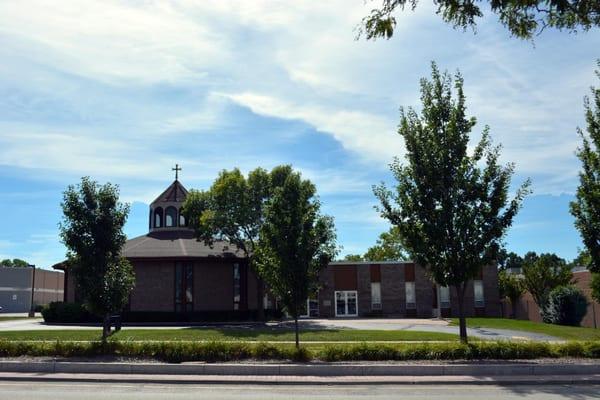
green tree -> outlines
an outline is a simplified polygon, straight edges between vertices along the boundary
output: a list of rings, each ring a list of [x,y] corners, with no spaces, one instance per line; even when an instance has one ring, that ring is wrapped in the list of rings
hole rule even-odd
[[[1,261],[0,262],[0,266],[5,267],[14,267],[18,268],[29,267],[30,264],[22,259],[15,258],[13,259],[5,259]]]
[[[584,144],[578,150],[577,155],[582,164],[582,169],[579,174],[579,184],[576,194],[576,198],[570,205],[572,215],[575,217],[575,226],[579,231],[584,243],[587,253],[588,268],[594,275],[595,282],[600,282],[600,241],[600,88],[592,88],[592,101],[587,95],[584,99],[585,116],[587,125],[587,136],[581,129],[577,130]],[[600,300],[600,283],[592,286],[592,297]],[[596,72],[597,77],[600,78],[600,59],[597,63],[599,68]]]
[[[508,252],[504,249],[502,249],[499,254],[497,258],[497,262],[499,270],[509,270],[507,269],[515,270],[519,270],[522,266],[523,262],[523,258],[513,252]]]
[[[517,303],[519,299],[525,290],[522,279],[519,276],[509,272],[505,269],[499,271],[498,276],[498,282],[499,290],[501,298],[506,298],[510,300],[512,311],[512,318],[516,318]]]
[[[89,311],[103,319],[102,341],[105,342],[110,333],[110,314],[121,311],[127,302],[129,295],[135,284],[135,278],[131,264],[119,254],[126,240],[123,230],[129,211],[129,205],[120,203],[118,187],[109,183],[101,186],[96,182],[85,176],[77,186],[69,186],[63,196],[62,209],[64,214],[60,227],[61,238],[67,249],[68,264],[75,276],[78,290],[83,296],[84,302]]]
[[[431,80],[421,79],[422,112],[401,109],[401,119],[398,133],[404,138],[407,162],[404,166],[397,157],[390,166],[397,183],[393,192],[383,184],[373,188],[381,203],[380,214],[397,227],[402,242],[415,261],[426,268],[436,284],[455,288],[458,299],[461,341],[467,342],[464,297],[468,282],[477,276],[484,266],[495,262],[503,238],[528,191],[529,180],[517,189],[515,197],[509,201],[508,192],[514,165],[501,166],[498,162],[500,147],[492,147],[486,127],[480,140],[470,156],[467,149],[470,133],[476,122],[474,118],[467,118],[462,76],[457,72],[454,81],[448,73],[441,74],[433,62]],[[456,89],[456,99],[452,98],[452,85]]]
[[[265,206],[273,194],[274,189],[280,186],[292,172],[291,166],[276,166],[270,173],[262,168],[258,168],[250,172],[247,178],[237,168],[230,171],[223,170],[208,191],[202,191],[192,190],[186,199],[183,207],[185,216],[191,226],[195,231],[195,236],[207,244],[212,245],[215,239],[224,240],[234,245],[243,252],[249,263],[250,268],[259,276],[259,272],[254,261],[254,256],[264,218]],[[264,296],[264,285],[260,279],[257,287],[258,311],[258,319],[263,320],[264,316],[263,302],[261,300]]]
[[[407,254],[405,249],[401,242],[400,232],[397,227],[391,227],[388,232],[383,232],[377,240],[375,245],[369,248],[364,255],[364,259],[367,261],[398,261],[407,259]]]
[[[309,180],[302,180],[300,173],[290,173],[281,186],[276,188],[266,208],[264,223],[261,228],[259,245],[257,249],[257,262],[261,275],[287,311],[294,318],[296,347],[299,347],[299,336],[298,317],[311,289],[317,284],[319,272],[326,267],[336,254],[335,233],[333,219],[320,214],[320,203],[316,195],[316,188]]]
[[[600,26],[600,3],[596,0],[491,0],[489,3],[491,12],[497,15],[501,24],[505,26],[513,36],[523,39],[531,39],[534,35],[539,34],[547,27],[574,32]],[[419,0],[382,0],[381,7],[373,9],[369,15],[363,19],[359,29],[359,36],[363,35],[368,39],[385,38],[389,39],[393,36],[396,25],[395,10],[403,10],[407,6],[414,11],[418,4]],[[441,16],[446,23],[452,24],[454,28],[476,28],[477,20],[484,17],[483,11],[475,1],[455,0],[437,0],[433,2],[437,7],[436,13]]]
[[[359,261],[365,261],[362,255],[358,254],[347,254],[344,258],[343,260],[346,261],[358,262]]]
[[[557,287],[568,285],[572,279],[572,273],[569,264],[563,259],[554,254],[546,253],[538,255],[533,252],[528,252],[524,261],[522,270],[524,287],[532,296],[535,302],[538,306],[542,315],[545,311],[547,306],[550,292]]]

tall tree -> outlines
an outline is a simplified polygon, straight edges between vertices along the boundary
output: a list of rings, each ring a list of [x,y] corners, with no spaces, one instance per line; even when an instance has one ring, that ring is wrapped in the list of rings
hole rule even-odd
[[[471,131],[476,123],[475,118],[467,118],[462,76],[458,72],[454,79],[446,72],[441,74],[433,62],[431,80],[421,79],[422,111],[420,115],[412,109],[402,110],[398,133],[404,138],[407,163],[403,165],[397,157],[390,166],[397,183],[394,191],[389,190],[384,184],[374,187],[374,192],[381,202],[379,213],[397,227],[402,242],[415,261],[426,268],[433,279],[438,285],[453,287],[458,299],[461,341],[467,341],[464,299],[467,283],[478,275],[483,266],[494,263],[503,238],[528,191],[529,180],[519,187],[513,200],[508,200],[508,192],[514,168],[512,164],[503,166],[498,163],[500,147],[492,147],[486,126],[479,142],[469,155],[467,148]],[[453,99],[452,85],[457,93]]]
[[[534,35],[539,34],[548,27],[574,32],[600,26],[600,3],[596,0],[489,0],[490,11],[497,15],[501,24],[505,26],[513,36],[523,39],[531,39]],[[365,35],[367,39],[374,39],[382,37],[388,39],[393,36],[396,25],[395,10],[403,10],[407,6],[414,11],[418,4],[419,0],[382,0],[381,7],[373,9],[370,14],[364,18],[359,29],[359,35]],[[445,22],[452,24],[454,28],[476,28],[477,20],[485,16],[477,2],[470,0],[435,0],[434,3],[437,7],[436,13],[442,16]]]
[[[335,235],[333,219],[320,214],[320,203],[316,195],[316,188],[309,180],[302,180],[300,173],[295,172],[287,176],[282,186],[276,188],[266,208],[264,225],[262,225],[259,245],[257,249],[257,259],[260,271],[272,291],[281,302],[288,313],[294,318],[296,347],[299,347],[299,335],[298,318],[309,293],[317,282],[319,272],[326,267],[336,254]]]
[[[587,125],[587,134],[578,128],[578,132],[584,144],[578,150],[577,155],[582,164],[582,169],[579,174],[579,184],[576,194],[576,199],[571,204],[571,212],[575,218],[575,226],[579,230],[589,257],[588,269],[594,274],[596,282],[592,287],[593,297],[600,300],[600,164],[600,88],[591,87],[592,101],[587,95],[584,99],[585,116]],[[600,79],[600,58],[597,62],[598,68],[596,75]]]
[[[242,251],[248,260],[250,268],[260,277],[259,271],[254,261],[255,250],[259,239],[260,230],[264,222],[264,208],[268,201],[272,197],[274,188],[279,187],[292,172],[291,166],[277,166],[270,173],[260,167],[249,173],[247,179],[238,168],[228,171],[222,171],[208,191],[200,191],[192,190],[186,199],[183,207],[185,216],[190,225],[195,231],[196,236],[207,244],[212,245],[215,239],[228,241]],[[258,312],[258,319],[264,320],[264,310],[263,306],[264,286],[260,279],[257,286]]]
[[[572,281],[572,275],[571,268],[566,261],[555,254],[545,253],[538,255],[533,252],[528,252],[524,258],[522,271],[523,275],[523,284],[525,288],[532,296],[535,302],[538,306],[543,317],[547,306],[550,292],[557,287],[567,285]]]
[[[120,254],[126,239],[123,229],[129,210],[129,205],[119,202],[119,194],[118,187],[109,183],[102,186],[85,176],[77,186],[69,186],[64,193],[62,202],[63,218],[59,226],[61,238],[67,249],[68,264],[74,274],[79,293],[83,295],[86,308],[103,320],[102,340],[105,342],[110,333],[110,314],[121,311],[127,302],[135,281],[132,265]]]
[[[502,249],[499,254],[497,258],[497,262],[499,270],[521,270],[523,262],[523,258],[517,254],[513,252],[508,252],[504,249]]]

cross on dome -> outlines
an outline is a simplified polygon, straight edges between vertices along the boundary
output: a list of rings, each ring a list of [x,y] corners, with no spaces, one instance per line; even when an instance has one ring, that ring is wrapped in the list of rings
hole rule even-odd
[[[178,178],[178,172],[182,170],[182,167],[181,169],[177,163],[175,167],[176,168],[172,168],[173,171],[175,171],[175,179],[177,182]]]

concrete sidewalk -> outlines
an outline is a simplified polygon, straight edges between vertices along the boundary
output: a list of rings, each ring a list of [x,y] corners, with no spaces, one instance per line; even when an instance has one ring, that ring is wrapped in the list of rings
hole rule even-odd
[[[418,384],[437,385],[502,385],[506,386],[521,385],[579,385],[583,384],[596,385],[600,384],[600,374],[592,375],[525,375],[479,376],[464,375],[432,376],[423,375],[415,376],[395,376],[391,375],[371,376],[309,376],[287,375],[214,375],[124,374],[54,373],[14,373],[0,372],[0,382],[7,381],[38,382],[73,382],[108,383],[165,384],[211,384],[254,385],[271,385],[275,384],[288,385],[399,385],[407,384],[412,385]]]
[[[142,374],[153,375],[236,376],[319,376],[323,377],[342,376],[461,376],[501,376],[600,375],[600,364],[588,362],[564,363],[509,362],[449,363],[413,363],[362,362],[358,363],[329,363],[325,362],[303,363],[185,363],[178,364],[135,362],[109,362],[31,361],[0,360],[0,372],[5,373],[77,374],[102,374],[137,375]]]

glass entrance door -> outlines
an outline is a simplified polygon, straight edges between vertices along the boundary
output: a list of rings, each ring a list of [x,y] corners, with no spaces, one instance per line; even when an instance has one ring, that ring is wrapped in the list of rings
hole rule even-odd
[[[341,317],[357,316],[357,291],[335,291],[336,316]]]

